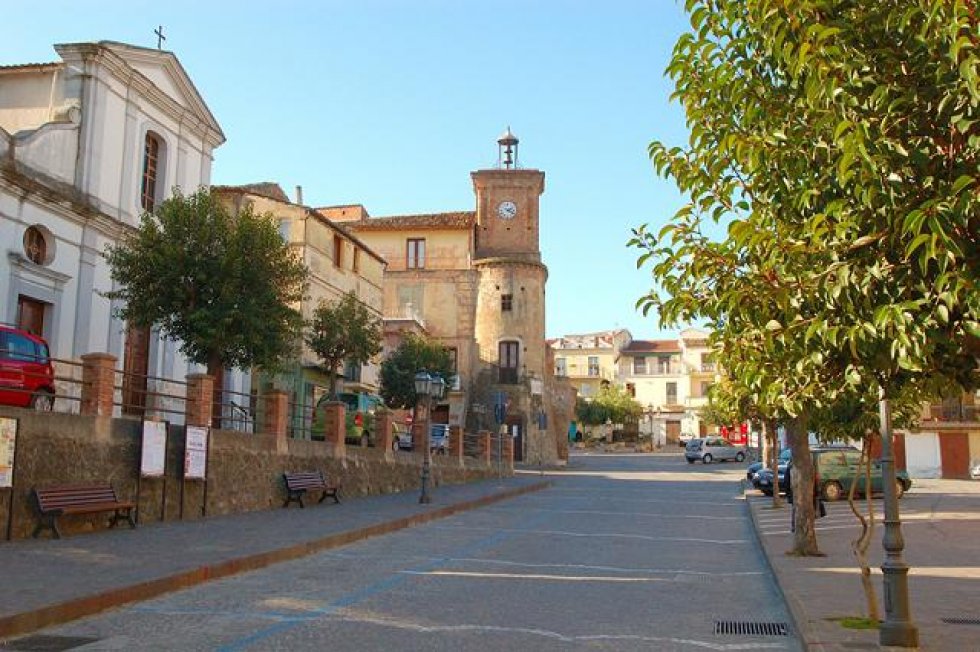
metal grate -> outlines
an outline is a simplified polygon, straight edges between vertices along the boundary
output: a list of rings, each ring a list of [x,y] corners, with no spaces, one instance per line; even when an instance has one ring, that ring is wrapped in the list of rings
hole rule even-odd
[[[724,621],[715,621],[714,634],[729,635],[762,636],[789,636],[789,629],[787,623],[768,622]]]
[[[949,624],[960,625],[980,625],[980,618],[941,618],[942,622]]]
[[[63,652],[99,641],[99,638],[75,636],[34,635],[7,642],[0,641],[0,651],[13,652]]]

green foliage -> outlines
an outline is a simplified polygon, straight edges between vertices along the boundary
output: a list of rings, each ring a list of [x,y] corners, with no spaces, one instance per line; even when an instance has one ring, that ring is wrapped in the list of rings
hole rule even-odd
[[[449,352],[442,345],[418,335],[407,334],[397,349],[382,362],[380,374],[380,393],[387,406],[394,408],[412,408],[418,403],[414,387],[414,377],[416,373],[423,370],[441,377],[449,382],[454,373]]]
[[[622,423],[629,417],[638,418],[642,413],[642,407],[627,392],[624,388],[613,385],[604,385],[593,399],[587,400],[579,398],[576,403],[576,417],[579,422],[589,425],[600,425],[609,421],[613,423]]]
[[[689,0],[692,31],[679,39],[667,71],[677,84],[674,96],[685,107],[691,132],[687,148],[652,142],[650,152],[656,172],[672,179],[691,199],[657,234],[637,227],[630,245],[641,249],[638,265],[651,265],[657,288],[637,302],[644,312],[657,311],[664,327],[701,319],[713,330],[718,361],[735,377],[736,391],[766,414],[787,417],[834,404],[839,396],[883,389],[889,397],[913,398],[910,387],[924,393],[928,383],[976,384],[975,358],[964,353],[964,345],[980,324],[977,177],[980,136],[977,126],[977,17],[962,3],[897,0],[863,3],[714,0]],[[714,225],[725,225],[728,231],[717,241],[707,236]]]
[[[323,360],[323,365],[330,374],[330,396],[336,396],[336,371],[339,365],[346,361],[356,365],[364,364],[381,351],[381,321],[359,300],[354,292],[350,292],[334,302],[321,302],[314,311],[313,317],[308,326],[305,341],[312,351]]]
[[[208,365],[209,371],[220,367],[273,366],[294,351],[302,327],[301,315],[292,306],[300,303],[306,288],[307,271],[303,263],[294,257],[280,237],[275,219],[268,215],[256,215],[247,207],[234,217],[204,187],[191,196],[178,194],[162,203],[154,214],[143,214],[139,228],[115,246],[108,246],[106,253],[113,280],[120,288],[106,295],[122,304],[115,314],[133,325],[157,327],[164,335],[180,343],[180,350],[190,361]]]

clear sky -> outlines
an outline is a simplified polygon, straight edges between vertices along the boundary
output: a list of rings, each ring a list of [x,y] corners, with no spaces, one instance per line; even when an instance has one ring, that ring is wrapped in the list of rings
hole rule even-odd
[[[689,26],[680,0],[408,0],[158,1],[32,2],[8,0],[0,29],[0,65],[58,60],[53,43],[110,40],[155,48],[157,25],[164,25],[164,48],[175,52],[223,129],[228,141],[216,151],[213,184],[277,181],[291,197],[299,184],[308,206],[362,203],[373,216],[474,210],[470,171],[496,165],[496,139],[508,125],[520,139],[520,163],[546,172],[546,188],[541,200],[541,251],[550,273],[547,288],[547,336],[552,337],[624,327],[641,340],[674,334],[661,331],[656,316],[643,317],[633,305],[652,286],[648,269],[636,270],[636,251],[625,247],[633,226],[664,224],[683,202],[672,184],[655,176],[645,149],[652,139],[682,145],[687,135],[680,106],[669,102],[672,85],[663,73],[677,37]]]

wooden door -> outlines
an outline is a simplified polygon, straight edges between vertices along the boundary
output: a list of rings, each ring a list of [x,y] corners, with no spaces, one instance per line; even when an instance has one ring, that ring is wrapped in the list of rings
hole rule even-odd
[[[143,417],[146,406],[147,379],[149,355],[150,328],[129,325],[126,334],[124,357],[122,399],[123,403],[122,410],[124,414]]]
[[[44,321],[45,303],[33,299],[22,295],[18,295],[17,318],[17,327],[39,337],[43,337],[44,333]]]
[[[681,430],[681,421],[669,420],[666,423],[666,440],[668,445],[672,444],[676,445],[678,443]]]
[[[942,477],[946,479],[969,479],[969,442],[968,435],[963,432],[956,432],[948,433],[944,432],[939,435],[940,452],[942,469]]]

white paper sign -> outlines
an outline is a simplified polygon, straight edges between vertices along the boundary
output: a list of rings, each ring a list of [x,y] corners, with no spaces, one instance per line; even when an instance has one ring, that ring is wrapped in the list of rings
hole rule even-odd
[[[184,479],[205,479],[208,447],[208,428],[203,426],[185,426],[185,446]]]
[[[145,477],[163,477],[165,469],[167,423],[162,421],[143,421],[143,430],[140,474]]]
[[[13,477],[13,470],[17,430],[18,421],[14,418],[0,417],[0,488],[7,488],[12,487]]]

